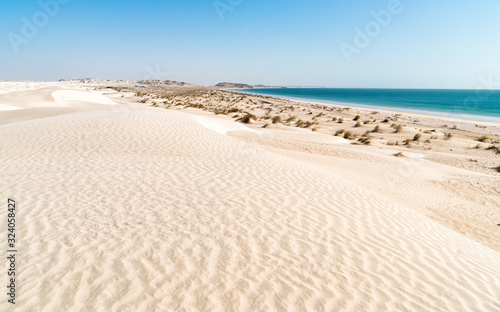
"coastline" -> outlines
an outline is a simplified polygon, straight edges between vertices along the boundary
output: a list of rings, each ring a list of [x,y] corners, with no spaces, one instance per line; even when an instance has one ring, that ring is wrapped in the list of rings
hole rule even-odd
[[[457,118],[464,121],[464,122],[468,120],[475,122],[491,122],[500,125],[500,117],[487,115],[463,114],[456,114],[445,111],[436,111],[413,109],[415,108],[391,107],[373,104],[375,105],[352,102],[347,102],[328,100],[311,99],[299,97],[287,96],[270,94],[248,91],[244,91],[253,89],[228,89],[228,91],[232,92],[249,94],[274,97],[278,98],[306,103],[326,104],[363,109],[379,110],[391,113],[399,113],[423,115],[429,117],[433,116],[443,118]],[[266,88],[268,89],[276,89],[274,88]],[[264,88],[257,88],[260,89],[266,89]]]

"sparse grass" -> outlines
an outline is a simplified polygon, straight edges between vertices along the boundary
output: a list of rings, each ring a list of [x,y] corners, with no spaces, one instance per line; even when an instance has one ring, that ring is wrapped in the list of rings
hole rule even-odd
[[[346,139],[351,140],[355,138],[355,136],[352,132],[348,131],[345,131],[344,134],[344,139]]]
[[[225,109],[216,109],[214,112],[214,114],[219,115],[225,115],[227,114],[227,110]]]
[[[311,126],[317,124],[314,122],[308,121],[304,121],[300,119],[298,119],[296,123],[296,127],[305,128],[307,128]]]
[[[272,118],[272,122],[273,124],[282,123],[281,116],[275,116]]]
[[[304,128],[307,128],[315,124],[315,123],[310,121],[306,121],[303,125]]]
[[[453,136],[453,134],[451,133],[445,133],[444,139],[446,140],[450,140]]]
[[[257,117],[255,115],[247,113],[244,117],[240,119],[241,122],[246,124],[251,122],[251,120],[257,120]]]
[[[485,135],[484,135],[478,139],[479,142],[486,143],[491,139]]]
[[[491,150],[495,152],[496,152],[496,154],[500,153],[500,148],[494,145],[490,145],[487,149],[486,147],[486,150]]]
[[[201,109],[205,109],[205,106],[201,104],[197,103],[188,103],[184,106],[187,108],[187,107]]]
[[[370,138],[366,136],[362,136],[362,137],[358,139],[359,142],[366,145],[371,145],[371,140]]]
[[[452,134],[444,133],[453,131],[454,135],[459,135],[456,139],[467,138],[469,134],[461,135],[450,126],[450,130],[440,129],[431,129],[432,125],[422,124],[423,129],[413,129],[418,126],[406,124],[404,120],[399,120],[397,115],[391,116],[384,113],[367,117],[359,115],[351,116],[357,111],[352,109],[350,111],[339,108],[334,108],[311,105],[302,105],[289,101],[283,101],[284,105],[280,106],[275,103],[263,102],[264,97],[256,96],[249,97],[209,88],[177,88],[173,89],[153,87],[125,87],[120,91],[138,95],[142,96],[130,100],[141,100],[148,105],[156,106],[155,102],[158,102],[159,106],[172,109],[180,109],[184,107],[199,108],[212,113],[228,115],[239,121],[249,123],[253,120],[259,120],[260,127],[267,128],[272,128],[274,123],[306,128],[326,133],[326,128],[319,127],[323,122],[334,127],[338,123],[347,123],[339,126],[329,132],[339,137],[347,137],[354,144],[359,144],[371,138],[374,145],[375,141],[387,143],[387,145],[410,146],[414,143],[416,148],[427,150],[435,144],[447,144],[441,140],[451,139]],[[484,152],[486,157],[488,153],[493,157],[500,155],[500,141],[490,134],[486,133],[477,134],[471,133],[468,141],[469,149],[478,149],[488,150],[494,152]],[[291,115],[299,113],[304,115],[310,113],[304,120],[297,122],[298,118]],[[353,131],[346,135],[344,129],[336,130],[342,126],[346,129]],[[411,139],[411,143],[407,144],[405,136]],[[314,121],[313,116],[322,123]],[[281,121],[275,117],[281,115]],[[394,123],[392,131],[389,126]],[[402,132],[398,135],[388,134]],[[369,135],[364,131],[369,130]],[[375,133],[383,133],[383,136]],[[476,154],[482,154],[479,150]],[[255,114],[259,118],[254,118]],[[490,164],[491,169],[494,164]]]
[[[393,154],[393,156],[400,157],[405,157],[405,156],[402,152],[398,152],[398,153]]]

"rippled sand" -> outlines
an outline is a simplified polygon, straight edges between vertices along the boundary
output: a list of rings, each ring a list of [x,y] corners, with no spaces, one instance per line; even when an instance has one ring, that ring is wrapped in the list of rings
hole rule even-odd
[[[484,246],[437,223],[415,209],[381,194],[376,188],[355,179],[356,164],[369,167],[364,160],[345,161],[345,171],[353,170],[353,179],[347,179],[313,161],[273,151],[226,134],[227,130],[238,131],[215,119],[182,112],[131,105],[96,105],[98,98],[85,106],[85,94],[67,92],[56,101],[60,106],[0,112],[4,125],[0,125],[0,195],[15,197],[18,203],[19,265],[18,311],[496,311],[500,310],[500,253]],[[401,159],[387,156],[387,167],[380,182],[394,180]],[[0,301],[0,311],[13,309],[5,300]],[[428,193],[429,199],[439,203],[439,193]],[[431,178],[424,175],[407,181],[421,181]],[[6,219],[6,206],[0,212],[2,220]],[[6,229],[2,225],[0,236],[6,237]]]

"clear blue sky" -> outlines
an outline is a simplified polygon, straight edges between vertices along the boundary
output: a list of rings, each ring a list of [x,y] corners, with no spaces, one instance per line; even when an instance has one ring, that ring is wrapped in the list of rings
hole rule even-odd
[[[500,0],[459,1],[401,0],[397,13],[391,13],[390,23],[377,22],[371,11],[387,10],[392,0],[327,1],[283,0],[219,0],[219,13],[211,0],[171,1],[144,0],[140,1],[120,0],[66,0],[52,16],[44,12],[38,1],[1,0],[0,8],[0,80],[57,80],[62,78],[153,79],[150,73],[159,70],[158,78],[184,81],[202,84],[214,84],[221,81],[245,82],[255,84],[353,87],[476,88],[481,78],[491,76],[500,83]],[[365,29],[367,25],[373,26],[369,45],[355,46],[355,28]],[[342,49],[347,46],[357,49],[348,62]],[[39,26],[34,25],[36,35],[25,22],[33,23],[34,18]]]

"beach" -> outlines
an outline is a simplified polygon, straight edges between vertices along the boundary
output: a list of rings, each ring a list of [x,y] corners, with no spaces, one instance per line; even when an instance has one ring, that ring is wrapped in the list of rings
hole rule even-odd
[[[0,192],[6,205],[0,212],[2,224],[7,224],[7,199],[11,198],[17,202],[18,275],[16,311],[500,311],[500,173],[500,123],[284,99],[239,93],[212,87],[152,87],[106,83],[92,84],[73,82],[0,82]],[[15,311],[6,300],[2,300],[0,311]],[[7,238],[7,228],[2,225],[0,235]],[[8,274],[2,274],[2,282],[8,286]],[[2,262],[4,272],[8,271],[8,262]]]

